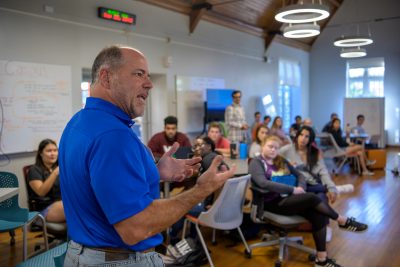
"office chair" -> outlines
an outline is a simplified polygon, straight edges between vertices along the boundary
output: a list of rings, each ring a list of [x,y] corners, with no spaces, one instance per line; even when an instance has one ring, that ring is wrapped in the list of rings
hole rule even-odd
[[[268,192],[268,191],[255,187],[253,184],[251,188],[253,195],[251,210],[251,218],[255,223],[266,224],[275,229],[276,235],[264,234],[261,242],[249,245],[249,251],[246,247],[245,253],[246,257],[251,258],[252,254],[252,249],[259,247],[263,247],[279,245],[279,256],[275,263],[275,267],[280,267],[283,260],[285,248],[290,247],[296,248],[310,254],[309,257],[310,262],[315,260],[316,251],[313,249],[304,245],[303,244],[303,237],[288,237],[287,235],[290,230],[308,222],[306,219],[300,216],[290,216],[273,213],[268,211],[264,211],[264,194]]]
[[[0,232],[4,232],[16,229],[22,227],[23,231],[23,260],[25,261],[27,258],[27,226],[35,220],[40,219],[44,226],[46,223],[45,218],[38,212],[29,212],[28,209],[20,208],[18,202],[18,194],[11,198],[4,201],[0,202]],[[0,187],[19,187],[18,180],[15,174],[7,172],[0,172]],[[48,251],[47,232],[46,228],[43,228],[43,233],[45,248]]]
[[[29,184],[28,175],[30,169],[32,165],[28,165],[23,167],[23,172],[27,190],[28,194],[28,203],[30,211],[41,211],[53,203],[49,197],[41,197],[36,195],[33,191]],[[46,222],[46,226],[47,232],[50,236],[48,237],[51,244],[55,240],[65,241],[67,237],[67,227],[66,223],[62,223]],[[40,221],[36,222],[34,226],[40,229],[44,228]],[[35,246],[35,250],[41,247]]]
[[[196,218],[186,214],[186,219],[184,224],[182,237],[185,238],[186,227],[189,222],[194,224],[199,238],[211,267],[215,267],[213,263],[202,234],[199,227],[200,225],[210,227],[221,230],[231,230],[236,228],[246,248],[246,250],[250,252],[250,250],[240,228],[243,220],[243,214],[242,209],[245,198],[245,193],[250,176],[249,174],[244,176],[231,178],[226,181],[220,194],[210,209],[202,213]],[[213,231],[213,242],[215,242],[215,231]]]

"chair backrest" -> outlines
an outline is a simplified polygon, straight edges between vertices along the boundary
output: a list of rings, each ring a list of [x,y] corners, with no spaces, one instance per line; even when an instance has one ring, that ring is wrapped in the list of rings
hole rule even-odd
[[[339,157],[345,155],[345,151],[337,145],[337,144],[332,134],[325,132],[316,135],[315,141],[319,149],[322,151],[325,158],[332,158]]]
[[[23,222],[28,220],[28,209],[20,209],[18,202],[18,194],[4,201],[0,202],[0,219],[4,220],[15,221],[19,221]],[[19,188],[18,179],[15,174],[8,172],[0,172],[0,187],[7,188],[14,187]]]
[[[200,214],[198,218],[200,224],[203,224],[213,228],[224,230],[230,230],[238,227],[241,225],[243,218],[243,212],[242,210],[245,198],[245,194],[248,183],[251,176],[250,174],[242,176],[231,178],[226,181],[222,190],[220,194],[217,199],[209,210]]]

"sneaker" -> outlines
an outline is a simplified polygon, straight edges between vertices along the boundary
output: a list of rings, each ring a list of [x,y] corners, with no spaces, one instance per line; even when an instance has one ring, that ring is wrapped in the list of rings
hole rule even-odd
[[[354,186],[351,184],[346,184],[342,185],[336,186],[337,191],[339,194],[348,193],[352,193],[354,190]]]
[[[375,164],[376,162],[376,160],[367,160],[366,164],[367,166],[371,166]]]
[[[368,171],[364,171],[363,173],[362,171],[362,176],[373,176],[374,174],[374,172]]]
[[[339,229],[340,228],[343,230],[345,230],[353,232],[362,232],[368,229],[368,225],[361,223],[356,221],[354,217],[349,217],[344,225],[339,225]]]
[[[328,226],[326,229],[326,242],[330,242],[332,238],[332,228]]]
[[[315,265],[313,266],[318,267],[341,267],[341,265],[337,264],[335,260],[334,259],[326,258],[326,260],[322,262],[318,261],[318,259],[315,260]]]

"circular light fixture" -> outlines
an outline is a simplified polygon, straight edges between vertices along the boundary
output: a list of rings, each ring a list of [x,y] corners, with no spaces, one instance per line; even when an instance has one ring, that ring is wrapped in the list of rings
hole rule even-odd
[[[319,34],[320,34],[320,26],[316,24],[297,24],[293,25],[290,25],[285,27],[283,33],[284,37],[291,38],[303,38],[315,36]]]
[[[363,57],[367,55],[366,50],[366,49],[358,47],[355,47],[351,48],[343,48],[341,52],[340,51],[340,56],[343,58],[352,58]]]
[[[280,9],[275,17],[276,20],[285,23],[305,23],[318,21],[327,18],[329,15],[329,7],[321,4],[295,4],[293,5],[289,5],[284,7]]]
[[[334,45],[340,47],[355,47],[367,45],[368,45],[374,42],[373,41],[370,37],[366,36],[350,36],[344,37],[345,36],[338,38],[334,41]]]

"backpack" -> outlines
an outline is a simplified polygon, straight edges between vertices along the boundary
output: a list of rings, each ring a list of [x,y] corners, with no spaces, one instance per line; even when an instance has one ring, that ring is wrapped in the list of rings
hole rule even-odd
[[[166,254],[163,258],[166,267],[180,267],[184,266],[187,267],[191,267],[198,266],[206,264],[208,260],[203,248],[199,242],[192,238],[188,237],[188,238],[183,239],[174,245],[168,245]]]

